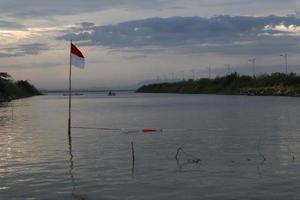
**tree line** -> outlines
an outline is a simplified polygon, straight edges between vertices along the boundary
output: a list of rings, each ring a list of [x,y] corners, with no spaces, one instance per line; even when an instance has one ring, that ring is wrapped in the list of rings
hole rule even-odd
[[[238,94],[255,95],[267,95],[290,96],[298,96],[300,93],[300,77],[294,73],[287,74],[283,73],[276,72],[271,74],[264,74],[256,76],[241,75],[237,73],[233,73],[228,75],[211,79],[207,78],[203,78],[196,80],[190,79],[186,81],[185,80],[177,82],[169,83],[168,82],[152,84],[143,86],[138,89],[137,92],[166,93],[183,93],[206,94],[230,94],[234,95]]]
[[[6,101],[14,99],[22,98],[27,97],[38,95],[41,95],[41,93],[31,84],[26,80],[21,80],[15,81],[8,73],[4,72],[0,72],[0,101]]]

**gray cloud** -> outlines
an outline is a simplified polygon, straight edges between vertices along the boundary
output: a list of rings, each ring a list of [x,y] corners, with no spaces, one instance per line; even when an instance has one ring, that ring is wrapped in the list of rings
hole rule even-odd
[[[20,45],[16,47],[2,48],[0,52],[0,58],[8,57],[12,57],[30,55],[36,55],[40,53],[40,52],[48,49],[48,47],[46,44],[38,43],[33,43],[31,44],[20,44]]]
[[[198,3],[200,3],[200,5],[207,6],[218,6],[216,7],[223,6],[238,6],[245,5],[247,6],[251,4],[261,5],[262,3],[267,4],[271,4],[269,3],[276,4],[290,4],[295,3],[298,1],[296,0],[285,0],[284,2],[281,0],[264,0],[263,2],[260,0],[225,0],[227,1],[221,0],[202,0],[202,1]]]
[[[203,16],[203,12],[210,16],[217,13],[214,12],[215,9],[218,13],[233,13],[237,14],[239,13],[248,14],[253,12],[248,12],[250,9],[260,13],[274,13],[274,11],[281,13],[281,11],[290,12],[292,8],[297,8],[299,1],[295,0],[263,0],[265,1],[257,0],[179,0],[87,0],[53,0],[49,1],[41,0],[0,0],[0,16],[7,16],[19,18],[42,19],[40,18],[46,19],[50,17],[61,15],[66,15],[79,14],[94,11],[99,11],[114,8],[121,8],[135,11],[136,10],[146,10],[183,9],[187,9],[185,13],[189,14],[191,10],[196,7]],[[211,13],[207,13],[207,8],[212,8]]]
[[[108,47],[112,49],[133,48],[139,51],[151,47],[156,47],[157,49],[168,48],[178,49],[182,53],[190,53],[209,52],[235,54],[261,53],[268,54],[273,53],[278,50],[296,52],[300,52],[299,43],[300,27],[297,31],[297,26],[300,26],[300,18],[293,16],[287,16],[283,17],[274,15],[265,17],[227,16],[219,16],[210,18],[194,17],[149,18],[149,19],[130,21],[114,25],[96,26],[92,24],[79,28],[73,29],[59,37],[57,39],[70,40],[74,40],[80,42],[84,45],[96,45]],[[281,24],[283,26],[278,28]]]
[[[4,14],[15,17],[29,17],[27,18],[36,17],[43,17],[59,15],[66,15],[83,13],[85,12],[102,10],[114,7],[131,8],[158,9],[162,6],[167,2],[171,2],[171,0],[149,0],[145,1],[137,0],[84,0],[53,0],[49,1],[35,0],[0,0],[0,8],[1,14]]]
[[[136,55],[132,56],[124,56],[122,57],[128,60],[144,59],[144,58],[148,57],[145,55]]]
[[[8,21],[0,20],[0,29],[7,29],[5,30],[9,29],[11,30],[18,29],[24,29],[25,27],[25,26],[16,22],[12,22]]]

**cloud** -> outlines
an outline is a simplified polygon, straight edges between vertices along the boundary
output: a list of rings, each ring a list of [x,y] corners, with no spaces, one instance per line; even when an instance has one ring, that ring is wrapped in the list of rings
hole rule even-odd
[[[3,29],[7,30],[24,29],[25,27],[25,26],[16,22],[12,22],[8,21],[0,20],[0,30]]]
[[[147,57],[146,55],[135,55],[133,56],[123,56],[124,59],[130,60],[143,59]]]
[[[213,9],[209,15],[210,16],[217,13],[245,13],[249,14],[248,10],[255,10],[256,12],[265,13],[276,10],[278,12],[284,10],[290,11],[292,7],[297,8],[299,1],[295,0],[263,0],[265,1],[257,0],[179,0],[87,0],[53,0],[49,1],[43,0],[0,0],[0,15],[14,17],[24,19],[24,18],[37,19],[46,19],[50,17],[64,15],[71,15],[104,10],[115,8],[120,8],[133,11],[139,10],[153,10],[178,9],[186,9],[186,14],[191,13],[194,9],[199,11],[203,16],[203,13],[207,13],[207,9]],[[253,14],[253,11],[249,12]]]
[[[159,9],[168,2],[173,2],[170,0],[149,0],[145,1],[137,0],[83,0],[50,0],[52,1],[36,0],[0,0],[1,9],[0,7],[1,14],[6,15],[21,18],[19,17],[25,18],[54,16],[59,15],[67,15],[78,14],[93,11],[97,11],[107,9],[114,7],[118,7],[136,9],[134,8],[153,9]]]
[[[300,34],[300,26],[298,26],[293,24],[289,25],[281,24],[277,24],[279,25],[266,25],[264,29],[264,30],[274,32],[274,34],[272,35],[277,36],[287,35],[294,36],[299,36]],[[265,34],[268,35],[268,34],[269,33]]]
[[[81,27],[73,28],[59,36],[58,39],[67,40],[72,40],[80,42],[84,45],[97,45],[107,47],[113,49],[130,49],[134,48],[138,51],[149,48],[164,49],[162,48],[178,49],[181,53],[204,52],[227,53],[231,54],[233,53],[244,54],[257,52],[272,53],[276,50],[280,49],[294,51],[298,51],[300,43],[297,38],[290,36],[299,36],[300,19],[295,16],[276,16],[274,15],[262,17],[238,16],[225,16],[218,16],[209,18],[197,17],[152,18],[125,22],[113,25],[97,26],[90,24],[87,26],[83,24]]]
[[[225,0],[227,1],[221,0],[202,0],[198,2],[200,3],[199,4],[203,6],[218,6],[216,7],[223,6],[239,6],[243,5],[248,6],[251,4],[261,5],[261,3],[269,3],[275,4],[273,3],[279,4],[277,3],[284,4],[290,4],[295,3],[298,1],[296,0],[285,0],[284,2],[281,0],[264,0],[264,2],[263,2],[260,0]]]
[[[48,50],[48,46],[46,44],[38,43],[34,43],[30,44],[20,44],[20,45],[16,47],[12,47],[2,48],[0,52],[0,58],[8,57],[12,57],[30,55],[36,55],[40,53],[41,51]]]

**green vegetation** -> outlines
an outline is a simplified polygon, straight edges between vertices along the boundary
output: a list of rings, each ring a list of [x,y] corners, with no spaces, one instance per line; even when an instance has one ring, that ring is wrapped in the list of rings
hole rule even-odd
[[[19,80],[21,81],[14,81],[10,75],[2,72],[1,74],[0,72],[0,102],[4,101],[8,101],[14,99],[22,98],[27,97],[38,95],[41,95],[41,93],[32,85],[27,81]]]
[[[136,92],[153,93],[182,93],[205,94],[218,94],[241,95],[254,95],[287,96],[300,96],[300,76],[298,76],[294,73],[286,74],[281,73],[265,74],[254,77],[244,75],[240,75],[236,73],[231,74],[226,76],[221,77],[217,77],[213,79],[204,78],[197,80],[191,80],[178,82],[153,84],[140,87]]]

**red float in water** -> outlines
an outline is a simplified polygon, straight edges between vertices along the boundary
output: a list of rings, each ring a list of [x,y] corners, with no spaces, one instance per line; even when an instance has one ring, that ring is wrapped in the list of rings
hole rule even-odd
[[[160,129],[155,129],[149,128],[146,128],[142,129],[142,132],[147,133],[154,132],[158,132],[162,130]]]

